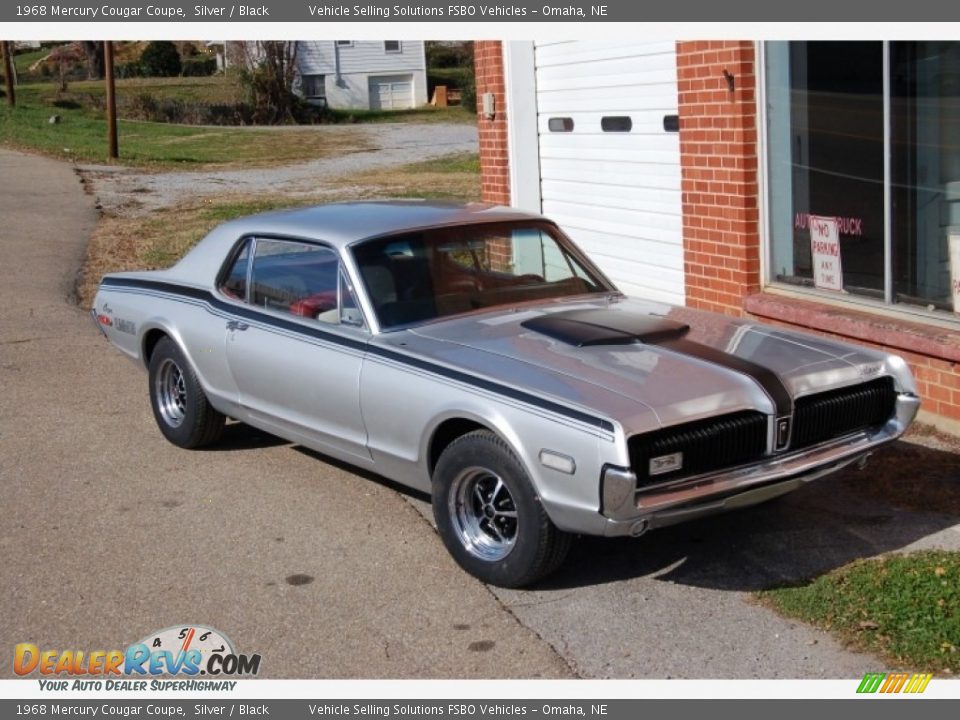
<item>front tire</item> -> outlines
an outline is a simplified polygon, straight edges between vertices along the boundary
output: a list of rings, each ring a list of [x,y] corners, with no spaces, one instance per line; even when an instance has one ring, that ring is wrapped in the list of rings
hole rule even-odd
[[[226,417],[211,406],[192,367],[177,344],[168,337],[164,337],[157,344],[150,359],[149,368],[149,385],[152,410],[158,426],[165,438],[175,445],[187,449],[200,448],[214,443],[221,437]]]
[[[508,588],[530,585],[555,570],[562,562],[569,548],[571,537],[554,526],[545,512],[524,468],[504,441],[489,430],[479,430],[457,438],[442,453],[433,475],[432,506],[439,533],[447,549],[462,568],[484,582]]]

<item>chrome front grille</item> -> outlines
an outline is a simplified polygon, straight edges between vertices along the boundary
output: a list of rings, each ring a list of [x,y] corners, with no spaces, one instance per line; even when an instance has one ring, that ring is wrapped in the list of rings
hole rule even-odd
[[[653,432],[632,436],[628,441],[632,467],[637,477],[638,488],[744,464],[761,459],[767,450],[768,417],[761,412],[747,411],[676,426]],[[666,470],[657,474],[651,474],[651,464],[655,473],[658,465]]]
[[[793,421],[793,430],[790,449],[800,449],[825,441],[884,424],[894,413],[897,395],[891,378],[887,377],[859,385],[807,396],[796,400]]]

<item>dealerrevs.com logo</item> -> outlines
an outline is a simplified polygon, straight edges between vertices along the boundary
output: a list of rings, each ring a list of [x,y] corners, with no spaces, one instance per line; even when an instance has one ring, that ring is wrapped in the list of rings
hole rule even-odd
[[[14,671],[18,676],[41,675],[41,690],[146,690],[203,690],[232,689],[236,683],[219,679],[223,677],[251,677],[259,674],[261,654],[238,654],[227,637],[215,629],[198,625],[184,625],[167,628],[151,634],[122,650],[76,650],[42,649],[35,643],[17,643],[14,653]],[[190,680],[166,681],[152,679],[162,676],[182,677]],[[197,680],[197,676],[216,677],[218,680]],[[73,680],[60,679],[65,675]]]

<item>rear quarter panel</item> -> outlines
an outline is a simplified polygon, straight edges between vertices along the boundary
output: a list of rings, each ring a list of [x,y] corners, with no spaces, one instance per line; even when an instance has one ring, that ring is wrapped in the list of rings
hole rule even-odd
[[[150,361],[145,352],[149,341],[156,339],[155,333],[162,333],[172,338],[188,358],[211,402],[219,411],[229,413],[236,409],[238,393],[227,367],[225,353],[226,317],[219,314],[206,302],[149,289],[101,286],[94,300],[94,308],[97,314],[110,318],[112,324],[101,326],[112,344],[146,370]]]

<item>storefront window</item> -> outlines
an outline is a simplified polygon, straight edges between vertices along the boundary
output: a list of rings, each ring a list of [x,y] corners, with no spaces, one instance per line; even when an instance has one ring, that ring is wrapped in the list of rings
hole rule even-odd
[[[960,42],[928,42],[891,42],[892,186],[892,215],[894,292],[896,301],[952,310],[949,237],[960,234]]]
[[[770,42],[765,45],[770,280],[827,292],[952,311],[950,235],[960,235],[960,42]]]

